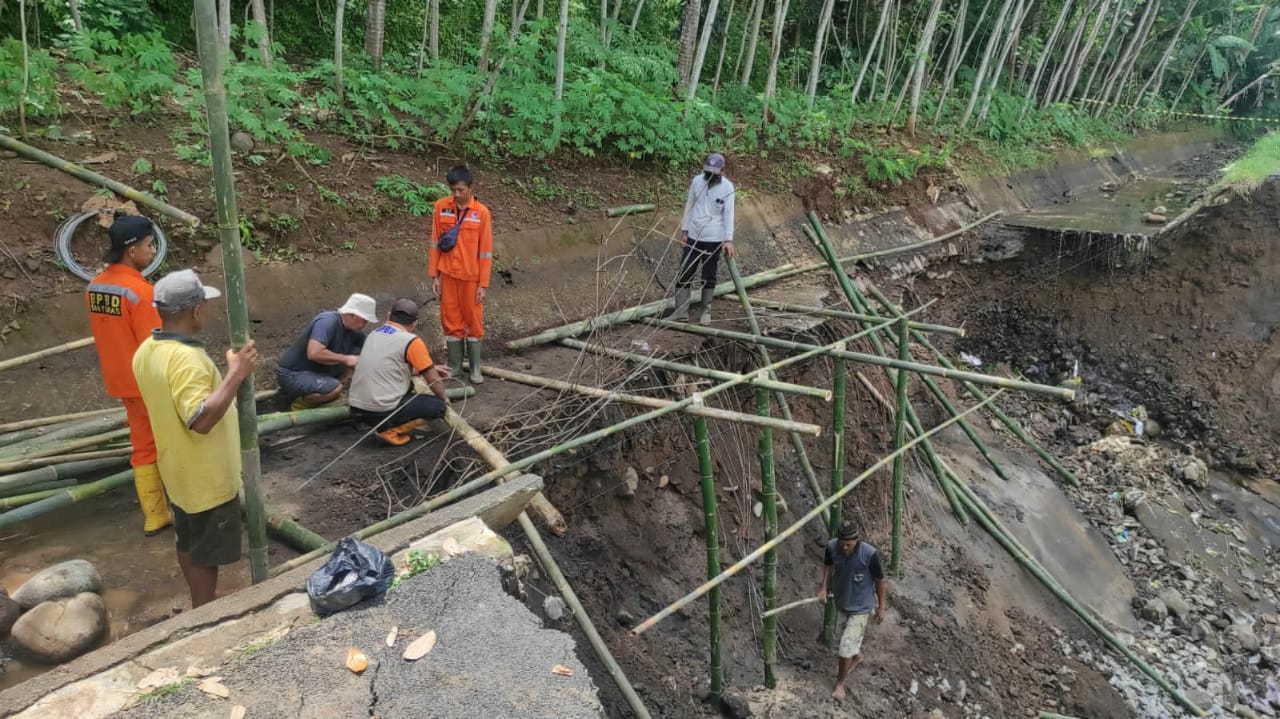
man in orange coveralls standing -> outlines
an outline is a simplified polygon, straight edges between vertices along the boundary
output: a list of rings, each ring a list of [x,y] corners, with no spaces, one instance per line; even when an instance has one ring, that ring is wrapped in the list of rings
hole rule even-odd
[[[157,464],[157,450],[148,414],[132,370],[132,361],[135,350],[162,324],[153,302],[153,289],[141,273],[157,253],[151,221],[135,214],[116,217],[109,230],[110,248],[104,257],[109,266],[88,285],[86,295],[91,327],[107,392],[110,396],[120,399],[124,405],[132,448],[131,463],[134,469],[134,481],[144,518],[144,534],[151,536],[173,523]]]
[[[446,341],[447,363],[452,374],[461,377],[464,340],[470,366],[470,380],[474,385],[485,381],[481,372],[481,341],[483,337],[483,305],[490,280],[493,253],[491,216],[488,208],[474,197],[472,172],[465,166],[455,166],[448,171],[446,181],[452,194],[436,202],[434,208],[428,270],[434,295],[439,298],[442,326]]]

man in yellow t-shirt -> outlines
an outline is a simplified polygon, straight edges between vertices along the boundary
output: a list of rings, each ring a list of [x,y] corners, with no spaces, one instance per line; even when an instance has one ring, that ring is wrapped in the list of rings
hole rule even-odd
[[[258,356],[252,340],[238,351],[227,350],[228,372],[225,379],[196,337],[205,326],[207,301],[222,296],[218,290],[203,286],[193,270],[181,270],[167,275],[154,286],[154,299],[163,326],[143,342],[133,356],[132,368],[155,435],[161,477],[173,510],[178,562],[191,593],[193,609],[215,599],[219,566],[238,562],[241,556],[241,525],[239,499],[241,472],[239,429],[235,416],[235,396],[242,382],[252,374]]]

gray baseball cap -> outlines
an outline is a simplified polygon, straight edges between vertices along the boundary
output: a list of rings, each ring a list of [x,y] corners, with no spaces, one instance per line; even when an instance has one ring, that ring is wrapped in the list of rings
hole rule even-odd
[[[187,269],[169,273],[155,284],[154,289],[155,304],[159,309],[169,311],[180,311],[193,308],[205,301],[221,297],[222,293],[217,289],[203,285],[194,270]]]

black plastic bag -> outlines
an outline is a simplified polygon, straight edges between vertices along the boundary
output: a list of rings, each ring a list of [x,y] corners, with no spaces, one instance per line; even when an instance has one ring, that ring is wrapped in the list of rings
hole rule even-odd
[[[386,593],[393,579],[394,568],[390,559],[379,549],[350,537],[346,537],[340,540],[329,559],[309,577],[306,587],[312,610],[320,616],[326,616],[346,609],[366,599],[379,597]]]

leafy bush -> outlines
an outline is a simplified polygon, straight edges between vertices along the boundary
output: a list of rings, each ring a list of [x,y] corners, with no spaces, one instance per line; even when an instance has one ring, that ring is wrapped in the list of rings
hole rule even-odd
[[[28,54],[30,67],[26,99],[26,114],[28,118],[53,117],[60,114],[61,108],[57,92],[58,79],[56,62],[45,49],[31,49]],[[0,116],[17,118],[22,95],[23,73],[23,47],[21,41],[11,38],[4,38],[0,43]]]
[[[127,108],[134,115],[158,110],[174,92],[177,63],[168,45],[159,33],[116,35],[108,31],[87,29],[71,38],[70,54],[76,60],[66,65],[68,76],[99,96],[106,108]]]
[[[437,182],[427,186],[421,185],[401,175],[379,176],[373,184],[376,190],[391,198],[401,200],[409,213],[415,216],[424,216],[431,214],[435,202],[449,194],[449,189],[442,183]]]

